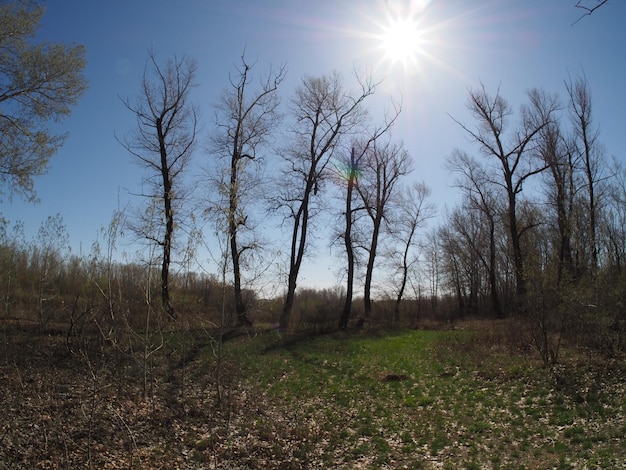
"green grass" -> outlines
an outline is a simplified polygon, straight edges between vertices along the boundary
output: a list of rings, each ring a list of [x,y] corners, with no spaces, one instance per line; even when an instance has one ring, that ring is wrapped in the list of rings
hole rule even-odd
[[[602,388],[595,385],[598,377],[588,364],[571,366],[561,372],[570,382],[558,389],[552,375],[531,359],[471,348],[472,337],[466,332],[404,331],[377,333],[361,331],[319,336],[291,341],[274,334],[239,340],[226,344],[226,358],[239,372],[239,389],[231,391],[238,413],[232,425],[230,449],[223,454],[224,460],[244,452],[258,456],[270,466],[289,461],[292,468],[380,468],[385,465],[395,468],[429,468],[443,464],[448,468],[573,468],[601,466],[610,468],[626,461],[626,450],[621,437],[626,428],[623,367],[602,378]]]

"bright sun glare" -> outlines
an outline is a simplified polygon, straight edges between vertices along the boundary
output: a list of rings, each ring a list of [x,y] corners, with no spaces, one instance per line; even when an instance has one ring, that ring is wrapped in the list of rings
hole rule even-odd
[[[364,50],[375,71],[388,80],[386,86],[390,86],[394,83],[418,76],[430,81],[439,68],[455,73],[459,73],[449,64],[451,49],[446,40],[448,29],[457,21],[456,17],[440,21],[441,12],[429,8],[433,0],[377,0],[378,8],[369,9],[364,15],[366,23],[357,34],[368,45]],[[442,57],[443,52],[446,56]]]
[[[401,62],[405,65],[416,60],[417,56],[420,52],[422,39],[417,23],[412,18],[403,18],[390,21],[389,25],[384,27],[380,36],[381,42],[381,46],[387,59],[394,63]]]

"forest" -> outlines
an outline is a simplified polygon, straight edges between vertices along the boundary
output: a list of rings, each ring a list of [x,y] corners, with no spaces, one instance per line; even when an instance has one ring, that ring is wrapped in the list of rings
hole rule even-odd
[[[400,454],[406,467],[436,460],[485,466],[478,453],[466,453],[463,435],[420,434],[394,407],[384,427],[397,425],[404,451],[374,427],[359,431],[372,438],[363,449],[345,458],[343,444],[367,444],[342,433],[332,417],[356,406],[347,396],[357,392],[377,403],[387,399],[437,420],[431,405],[475,384],[505,388],[527,380],[536,388],[526,392],[551,409],[550,430],[570,444],[559,451],[539,443],[531,467],[546,462],[566,464],[576,452],[600,445],[602,452],[586,454],[573,464],[616,465],[626,452],[617,436],[624,431],[623,373],[626,338],[626,167],[604,149],[590,85],[583,73],[565,77],[560,93],[531,87],[517,109],[497,90],[481,85],[466,93],[471,122],[453,119],[469,141],[466,148],[450,149],[444,162],[460,200],[454,208],[438,208],[426,183],[417,180],[418,162],[393,134],[403,104],[391,101],[383,112],[369,105],[379,86],[370,76],[356,76],[356,89],[338,72],[302,77],[293,93],[283,94],[284,66],[263,68],[242,54],[227,86],[210,112],[202,113],[193,96],[198,62],[186,56],[162,60],[151,49],[136,98],[121,98],[120,105],[136,118],[136,126],[115,138],[138,166],[142,189],[131,205],[116,212],[89,249],[73,254],[62,214],[50,215],[32,240],[25,235],[22,221],[0,220],[1,370],[7,418],[0,421],[0,468],[169,468],[174,461],[183,468],[350,468],[376,468]],[[3,83],[0,89],[0,195],[35,199],[34,178],[42,174],[65,137],[50,134],[45,122],[66,116],[85,89],[83,47],[28,48],[28,36],[44,11],[25,2],[18,7],[0,3],[2,29],[21,28],[25,36],[0,34]],[[303,286],[301,267],[323,249],[342,261],[334,287]],[[591,445],[577,439],[580,419],[599,425],[610,412],[615,418]],[[492,468],[512,463],[485,440]],[[430,379],[431,394],[413,395],[409,384],[422,385],[420,375]],[[532,428],[512,446],[521,452],[540,431]],[[492,415],[483,424],[462,422],[477,435],[485,436]],[[200,270],[198,258],[208,253],[217,271]],[[321,405],[301,390],[316,386],[319,373]],[[201,132],[200,115],[213,115],[210,130]],[[286,410],[299,408],[303,414],[277,419]],[[578,414],[558,415],[565,401]],[[120,256],[129,239],[137,251]],[[199,153],[209,163],[197,174]],[[386,413],[382,409],[362,419],[375,420]],[[280,403],[262,423],[263,410]],[[335,415],[319,416],[326,405]],[[371,350],[371,364],[360,355]],[[303,393],[301,404],[289,401]]]

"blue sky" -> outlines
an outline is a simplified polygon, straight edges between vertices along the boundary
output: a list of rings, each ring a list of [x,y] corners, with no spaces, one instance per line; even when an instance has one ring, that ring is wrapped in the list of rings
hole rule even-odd
[[[572,25],[580,15],[573,0],[348,0],[174,0],[112,0],[108,2],[77,0],[48,0],[39,38],[85,44],[88,54],[87,78],[90,86],[71,116],[59,126],[70,135],[64,147],[52,158],[49,172],[35,181],[41,204],[27,204],[17,198],[1,202],[0,211],[9,221],[23,220],[28,234],[34,234],[45,217],[61,212],[69,231],[73,252],[88,251],[101,226],[107,225],[114,210],[132,199],[128,194],[139,189],[142,171],[114,138],[132,130],[135,120],[118,98],[137,97],[149,47],[163,60],[174,54],[196,58],[199,67],[194,97],[201,109],[204,129],[199,142],[206,143],[213,113],[211,106],[228,83],[228,78],[245,47],[247,57],[257,60],[259,71],[286,63],[288,74],[280,92],[285,103],[304,74],[319,75],[338,70],[349,79],[353,70],[371,70],[376,80],[383,80],[372,106],[375,119],[392,97],[403,100],[403,113],[392,135],[403,142],[415,160],[416,170],[411,177],[425,182],[432,188],[432,199],[441,213],[458,199],[443,162],[456,146],[472,151],[462,130],[450,117],[471,123],[465,107],[467,90],[483,82],[491,93],[499,86],[501,94],[517,108],[530,86],[564,94],[563,80],[584,71],[592,90],[595,115],[608,156],[625,159],[621,138],[626,124],[626,62],[624,58],[626,2],[613,0],[592,15]],[[380,35],[393,15],[413,17],[421,30],[420,49],[409,63],[393,63],[385,58]],[[333,284],[326,268],[309,264],[310,274],[305,274],[301,284]],[[207,158],[200,147],[196,153],[198,161]]]

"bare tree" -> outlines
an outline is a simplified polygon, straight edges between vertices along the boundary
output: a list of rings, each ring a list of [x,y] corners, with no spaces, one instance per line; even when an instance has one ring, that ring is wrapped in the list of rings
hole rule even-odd
[[[485,237],[477,237],[475,233],[469,231],[469,224],[461,218],[459,213],[453,214],[451,221],[456,230],[464,239],[466,243],[479,259],[487,272],[493,311],[498,318],[503,315],[498,293],[497,274],[496,225],[500,208],[497,202],[497,195],[488,175],[477,161],[464,152],[456,150],[447,162],[448,168],[459,176],[454,184],[463,191],[464,202],[463,206],[465,211],[476,211],[480,212],[481,225],[487,228],[487,250],[483,250],[482,243]]]
[[[382,144],[375,142],[364,160],[361,180],[357,188],[367,214],[371,222],[371,237],[367,249],[368,259],[366,267],[364,286],[364,313],[367,318],[371,312],[371,290],[373,273],[380,235],[383,228],[383,222],[389,222],[389,206],[396,194],[401,178],[410,172],[412,161],[408,153],[402,145],[389,142]]]
[[[355,188],[358,188],[358,180],[362,164],[371,148],[380,137],[388,132],[400,114],[400,107],[396,107],[394,113],[383,126],[375,129],[366,141],[353,145],[348,162],[340,162],[338,170],[338,180],[341,186],[345,185],[346,191],[345,196],[344,219],[345,225],[341,234],[346,252],[347,267],[346,276],[346,293],[344,305],[339,322],[339,328],[343,329],[347,328],[348,323],[351,312],[354,287],[355,257],[355,247],[352,230],[355,223],[356,212],[366,209],[361,205],[353,209],[354,198],[358,196],[358,190],[355,194]]]
[[[147,172],[145,183],[149,190],[141,195],[148,198],[148,207],[155,205],[156,211],[148,211],[149,215],[154,212],[161,228],[157,233],[141,224],[132,227],[138,235],[162,248],[161,265],[161,299],[164,310],[173,319],[176,315],[170,299],[169,276],[174,231],[182,216],[179,210],[184,191],[182,176],[191,158],[196,135],[197,113],[195,106],[189,100],[196,69],[195,61],[185,58],[174,58],[167,61],[163,67],[158,64],[154,52],[149,52],[149,71],[144,72],[140,96],[134,105],[127,99],[122,102],[132,112],[136,115],[137,127],[133,135],[120,142]]]
[[[529,91],[530,106],[522,106],[520,111],[521,121],[518,127],[511,132],[507,128],[512,111],[508,103],[500,96],[499,91],[492,98],[482,85],[479,89],[470,91],[468,107],[476,121],[476,127],[473,129],[455,120],[478,145],[482,154],[487,158],[494,171],[493,183],[505,190],[507,205],[507,221],[513,255],[517,294],[521,300],[526,291],[523,254],[521,240],[522,236],[531,226],[520,225],[517,208],[518,200],[524,185],[530,178],[547,169],[545,164],[535,153],[533,147],[540,131],[550,123],[558,107],[557,100],[536,90]],[[498,178],[494,173],[501,173]]]
[[[40,226],[33,248],[33,265],[39,268],[37,283],[37,301],[40,331],[41,334],[47,321],[46,315],[51,309],[46,305],[59,295],[59,282],[61,278],[60,272],[65,262],[69,249],[69,236],[61,214],[57,214],[49,217]]]
[[[224,157],[226,165],[218,183],[220,196],[227,201],[218,208],[226,217],[230,256],[233,272],[233,282],[236,317],[239,325],[251,325],[242,290],[242,258],[245,252],[256,248],[255,240],[241,241],[242,232],[251,229],[252,222],[249,218],[248,208],[259,196],[259,191],[254,191],[261,183],[260,159],[257,154],[275,129],[279,119],[278,108],[279,102],[277,90],[285,75],[284,66],[274,72],[271,68],[255,90],[251,90],[251,66],[242,55],[236,78],[230,80],[230,88],[223,92],[216,107],[217,128],[211,140],[213,148],[219,156]]]
[[[465,285],[463,281],[463,276],[464,262],[463,257],[468,253],[458,235],[454,231],[451,223],[446,223],[439,227],[435,237],[433,236],[429,241],[429,259],[428,261],[431,278],[431,296],[435,295],[439,291],[433,287],[439,287],[439,275],[441,274],[446,286],[454,293],[457,299],[458,311],[461,316],[465,313]],[[431,298],[434,313],[436,310],[437,297],[432,297]],[[437,283],[433,283],[436,279]]]
[[[425,260],[425,268],[428,281],[428,287],[427,291],[429,295],[431,304],[431,313],[437,313],[439,296],[441,285],[442,264],[443,242],[439,232],[432,230],[427,235],[424,249],[426,253]]]
[[[603,221],[602,226],[604,234],[604,242],[607,246],[606,250],[608,255],[609,272],[620,279],[624,271],[624,265],[626,261],[626,169],[621,161],[615,160],[612,165],[611,172],[615,176],[611,182],[608,194],[608,203],[603,213]]]
[[[573,250],[572,246],[574,205],[577,191],[576,177],[578,156],[574,150],[574,146],[563,136],[559,123],[555,122],[545,127],[540,134],[539,151],[548,168],[546,180],[548,204],[554,209],[556,230],[557,284],[560,284],[566,274],[568,280],[572,280],[577,276],[573,260]]]
[[[354,146],[351,150],[350,159],[345,172],[346,189],[344,214],[345,226],[342,236],[346,253],[347,266],[346,293],[344,305],[339,322],[339,328],[343,329],[347,328],[352,306],[352,301],[354,286],[355,254],[355,250],[353,244],[352,228],[354,223],[355,209],[353,209],[354,189],[356,184],[358,184],[359,162],[365,152],[360,150],[358,158],[355,154]]]
[[[475,210],[470,210],[466,207],[460,205],[450,214],[449,231],[451,239],[443,248],[448,251],[457,248],[457,253],[446,253],[449,259],[454,259],[457,281],[457,294],[459,298],[459,310],[462,317],[468,314],[476,314],[480,309],[480,303],[484,295],[484,278],[488,270],[484,269],[485,262],[489,257],[490,239],[488,235],[490,231],[489,223],[485,223],[485,216],[482,212]],[[493,299],[494,290],[490,289]]]
[[[569,101],[568,107],[573,129],[573,150],[576,154],[582,166],[587,209],[589,220],[587,226],[589,241],[589,250],[591,257],[591,270],[593,276],[596,272],[598,264],[598,247],[597,236],[598,214],[598,186],[602,178],[602,166],[603,150],[598,138],[599,131],[593,124],[591,93],[588,83],[584,77],[580,77],[575,80],[569,79],[566,84]]]
[[[394,312],[396,320],[399,320],[400,311],[400,307],[406,287],[410,270],[417,261],[417,256],[411,256],[411,249],[415,243],[415,237],[417,231],[425,221],[434,215],[434,207],[426,201],[430,195],[430,188],[423,183],[416,182],[409,186],[402,192],[398,201],[398,207],[392,229],[394,238],[398,241],[401,252],[400,262],[398,267],[400,272],[400,280],[396,295],[394,306]]]
[[[277,205],[286,210],[286,220],[291,220],[291,229],[287,291],[279,323],[281,328],[287,328],[289,324],[300,267],[308,244],[309,224],[317,212],[318,195],[325,179],[328,165],[344,135],[354,132],[362,123],[366,115],[362,105],[366,98],[374,93],[375,86],[370,79],[360,82],[360,90],[353,95],[345,89],[340,75],[335,72],[329,76],[315,77],[305,77],[297,89],[292,102],[292,114],[295,121],[292,131],[294,138],[284,157],[286,163]]]

